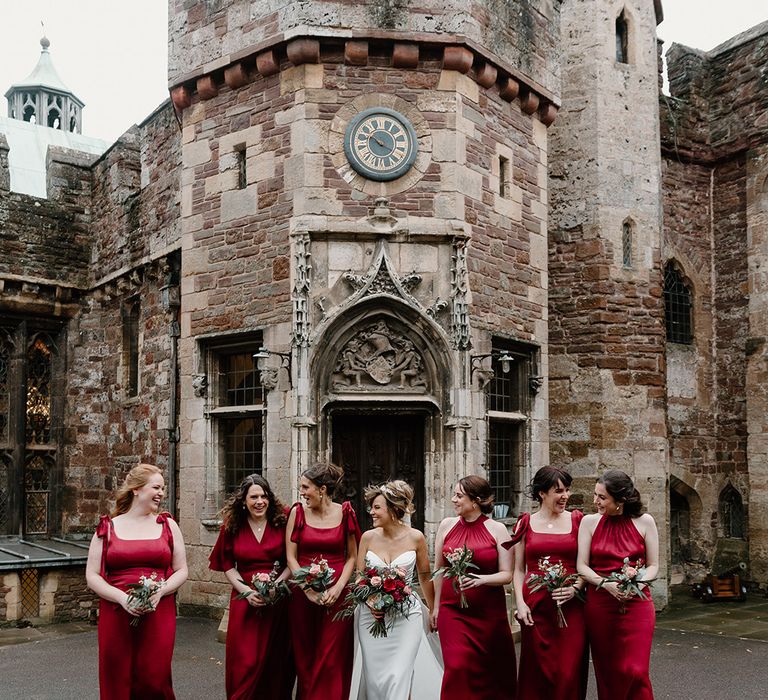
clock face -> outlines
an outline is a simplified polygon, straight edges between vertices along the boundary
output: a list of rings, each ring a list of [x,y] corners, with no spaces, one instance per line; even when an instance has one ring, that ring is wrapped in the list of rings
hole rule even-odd
[[[372,108],[359,113],[348,125],[345,136],[344,147],[346,156],[354,170],[370,179],[382,181],[393,180],[403,175],[410,169],[417,155],[418,145],[414,130],[408,119],[394,110],[383,108]]]

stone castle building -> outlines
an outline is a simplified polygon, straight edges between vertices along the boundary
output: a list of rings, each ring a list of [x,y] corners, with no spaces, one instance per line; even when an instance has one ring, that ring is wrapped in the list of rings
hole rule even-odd
[[[9,90],[11,110],[0,128],[0,618],[88,616],[92,601],[82,587],[83,543],[125,472],[139,460],[153,460],[167,471],[168,503],[185,533],[191,575],[179,598],[188,610],[222,609],[229,590],[206,566],[225,496],[244,475],[260,470],[287,502],[295,499],[300,472],[315,461],[332,459],[346,469],[345,495],[361,509],[362,486],[398,475],[414,484],[417,494],[416,524],[430,534],[449,511],[448,493],[464,473],[485,474],[496,491],[495,518],[510,520],[529,505],[522,492],[535,469],[548,463],[565,466],[576,476],[576,502],[589,509],[594,476],[608,466],[632,473],[661,529],[663,581],[695,577],[728,561],[747,560],[754,583],[768,584],[768,522],[759,505],[768,495],[764,408],[765,359],[761,265],[766,264],[766,89],[757,68],[768,60],[768,23],[706,54],[676,45],[668,55],[671,96],[661,94],[657,27],[663,8],[651,0],[506,0],[396,2],[169,0],[169,101],[111,146],[55,141],[80,128],[80,118],[55,121],[41,111],[52,95],[82,110],[75,94],[34,79]],[[15,126],[49,138],[40,196],[19,191],[11,134]],[[663,606],[668,587],[661,583],[654,593]]]

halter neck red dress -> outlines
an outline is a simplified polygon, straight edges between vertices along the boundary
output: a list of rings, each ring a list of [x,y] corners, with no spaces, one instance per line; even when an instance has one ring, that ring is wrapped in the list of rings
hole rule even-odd
[[[297,700],[348,700],[352,676],[354,645],[354,618],[334,620],[334,616],[343,606],[343,594],[330,609],[310,602],[301,590],[295,589],[290,599],[289,610],[298,684]],[[306,522],[303,506],[299,503],[293,504],[296,514],[291,541],[297,544],[299,566],[307,566],[315,559],[324,558],[335,571],[334,582],[338,580],[347,558],[347,537],[352,533],[359,542],[360,531],[355,513],[349,501],[342,504],[342,521],[338,526],[330,528],[314,528]]]
[[[538,561],[548,556],[551,563],[562,562],[570,575],[576,573],[576,564],[579,525],[583,516],[582,511],[572,511],[571,516],[571,531],[566,534],[558,534],[534,532],[530,527],[530,513],[522,514],[515,528],[513,542],[523,541],[525,548],[526,576],[524,586],[524,600],[530,609],[534,622],[533,626],[521,625],[521,652],[516,700],[583,700],[586,696],[588,668],[588,654],[584,608],[584,604],[576,597],[561,606],[568,626],[562,628],[558,626],[556,605],[545,587],[532,594],[527,588],[531,574],[540,573]]]
[[[444,672],[440,700],[511,700],[515,698],[516,676],[515,648],[507,613],[504,586],[482,586],[465,591],[468,608],[461,608],[459,596],[454,589],[452,579],[444,579],[441,588],[438,622],[438,628],[444,663]],[[473,551],[472,562],[480,568],[472,573],[491,574],[499,571],[497,541],[484,525],[488,518],[482,514],[477,520],[469,522],[461,518],[445,537],[443,553],[465,546]]]
[[[587,597],[586,618],[588,635],[600,700],[654,700],[649,674],[649,663],[655,620],[655,609],[651,599],[644,600],[636,596],[626,601],[623,614],[619,602],[607,591],[590,586]],[[647,560],[644,539],[635,526],[631,517],[623,515],[609,516],[603,515],[597,525],[592,538],[590,553],[590,567],[603,577],[621,569],[625,556],[634,564],[638,559]]]
[[[225,681],[227,698],[231,700],[251,700],[257,696],[278,700],[291,700],[295,674],[291,648],[287,599],[273,605],[259,608],[251,606],[246,599],[237,599],[237,594],[233,588],[230,601],[226,646]],[[282,571],[286,563],[284,527],[276,527],[267,523],[261,541],[257,540],[249,524],[245,521],[234,535],[222,528],[209,560],[211,570],[224,572],[235,567],[241,579],[248,584],[255,573],[272,572],[275,562],[279,562]]]
[[[100,599],[98,628],[100,697],[104,700],[173,700],[171,666],[176,630],[175,594],[162,597],[156,611],[141,616],[138,625],[134,627],[129,623],[133,618],[119,604]],[[160,538],[145,540],[124,540],[117,536],[111,519],[107,516],[101,517],[96,533],[103,541],[101,575],[107,582],[125,592],[129,584],[138,583],[141,575],[150,576],[153,572],[167,580],[172,573],[173,536],[168,521],[169,513],[162,513],[157,516],[157,522],[163,524]]]

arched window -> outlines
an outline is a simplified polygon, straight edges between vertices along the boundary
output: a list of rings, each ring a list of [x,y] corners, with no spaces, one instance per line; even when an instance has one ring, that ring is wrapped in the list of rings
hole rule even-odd
[[[720,521],[722,528],[723,536],[727,538],[740,539],[744,539],[745,535],[745,517],[743,501],[740,493],[729,483],[720,494],[718,506]]]
[[[633,226],[631,220],[627,219],[622,226],[622,263],[625,268],[631,268],[633,263]]]
[[[664,294],[666,337],[667,342],[685,344],[692,344],[693,340],[692,331],[692,294],[681,273],[677,268],[674,262],[670,262],[665,266],[664,277]]]
[[[620,63],[629,63],[629,26],[624,9],[616,19],[615,27],[616,39],[616,61]]]

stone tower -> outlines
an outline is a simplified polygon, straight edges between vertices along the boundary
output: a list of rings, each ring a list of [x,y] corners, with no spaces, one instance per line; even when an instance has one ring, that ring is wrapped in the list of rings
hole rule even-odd
[[[85,104],[65,86],[53,65],[49,51],[50,41],[44,36],[40,41],[42,50],[37,65],[26,79],[11,86],[5,94],[8,101],[8,117],[78,134],[82,131],[82,110]]]
[[[595,476],[605,468],[619,468],[633,476],[646,504],[660,527],[662,562],[666,562],[668,452],[665,404],[664,317],[660,256],[661,217],[657,42],[655,28],[661,17],[660,3],[650,0],[566,1],[562,5],[562,109],[550,133],[550,263],[550,380],[551,462],[569,468],[584,493],[591,494]]]
[[[499,518],[513,518],[524,506],[523,489],[532,471],[548,461],[547,408],[547,130],[557,113],[559,2],[482,0],[469,6],[457,0],[428,0],[419,4],[365,0],[359,3],[226,0],[215,2],[170,1],[170,88],[182,129],[182,292],[180,357],[181,391],[180,513],[193,573],[185,604],[224,603],[228,590],[209,578],[205,560],[218,528],[217,514],[228,491],[250,472],[262,471],[284,500],[295,500],[299,474],[315,461],[333,459],[345,468],[345,494],[362,512],[361,492],[365,484],[399,476],[413,483],[417,494],[414,522],[430,533],[446,513],[453,482],[470,472],[487,475],[496,490]]]

